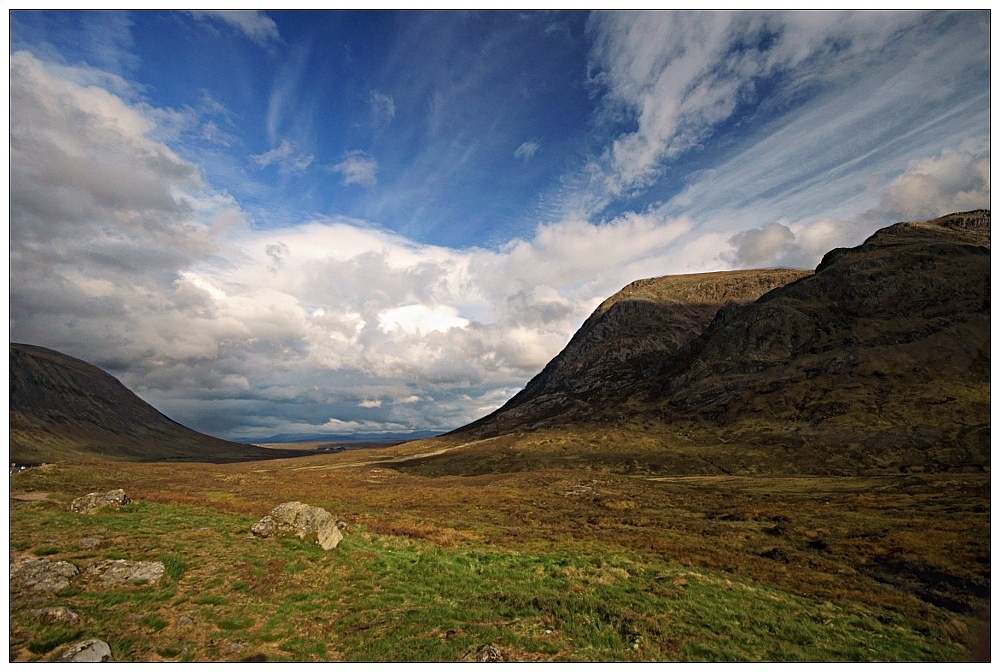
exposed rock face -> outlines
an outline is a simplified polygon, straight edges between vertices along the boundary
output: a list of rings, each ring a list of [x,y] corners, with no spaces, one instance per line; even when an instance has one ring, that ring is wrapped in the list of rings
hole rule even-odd
[[[766,269],[660,277],[633,282],[601,304],[584,323],[565,348],[525,388],[494,413],[466,427],[462,431],[473,429],[479,436],[501,433],[510,428],[529,429],[562,414],[577,416],[589,413],[595,400],[633,385],[649,375],[651,362],[658,363],[675,355],[683,346],[702,333],[722,307],[750,303],[771,290],[810,275],[810,271],[783,269]]]
[[[165,572],[165,567],[163,563],[158,561],[154,562],[122,560],[105,560],[94,563],[87,568],[86,573],[91,576],[99,576],[102,585],[113,585],[125,583],[144,583],[155,584],[159,582]]]
[[[57,623],[62,622],[71,623],[79,620],[79,614],[66,607],[60,606],[30,610],[30,615],[37,620],[44,623]]]
[[[103,508],[109,508],[117,510],[131,501],[126,495],[124,489],[117,489],[104,493],[91,493],[75,499],[68,505],[67,510],[78,513],[91,513]]]
[[[67,649],[60,657],[57,662],[113,662],[113,657],[109,645],[104,641],[97,639],[89,639],[80,642]]]
[[[276,536],[295,535],[301,538],[315,538],[318,544],[326,551],[335,548],[343,538],[342,534],[331,514],[319,507],[314,507],[298,502],[286,502],[273,509],[250,529],[254,535],[266,538]]]
[[[36,591],[47,592],[56,592],[69,586],[69,579],[77,575],[79,571],[75,566],[67,562],[61,561],[53,562],[44,558],[35,558],[31,556],[20,556],[11,559],[10,572],[10,580],[18,582],[26,588]]]

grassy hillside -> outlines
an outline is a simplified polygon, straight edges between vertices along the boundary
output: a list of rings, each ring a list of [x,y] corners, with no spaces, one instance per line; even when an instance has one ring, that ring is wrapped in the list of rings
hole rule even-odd
[[[10,343],[10,461],[20,463],[37,463],[96,458],[126,460],[197,460],[202,461],[259,460],[288,454],[222,440],[202,434],[176,423],[136,396],[116,379],[100,369],[85,362],[45,348]]]

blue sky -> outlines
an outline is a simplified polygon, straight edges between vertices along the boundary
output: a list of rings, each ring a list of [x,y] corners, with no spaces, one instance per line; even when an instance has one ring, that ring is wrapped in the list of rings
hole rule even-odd
[[[596,304],[632,280],[657,275],[769,266],[813,267],[829,248],[856,244],[885,224],[989,205],[990,13],[933,13],[239,12],[14,12],[10,14],[11,120],[11,340],[49,346],[103,366],[177,421],[226,438],[444,430],[464,424],[502,404],[561,349]]]

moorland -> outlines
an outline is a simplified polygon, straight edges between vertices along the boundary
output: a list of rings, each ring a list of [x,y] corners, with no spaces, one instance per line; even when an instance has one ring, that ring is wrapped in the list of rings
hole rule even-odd
[[[975,656],[990,606],[989,211],[979,211],[883,229],[858,248],[831,251],[814,273],[782,270],[651,279],[632,284],[601,305],[559,356],[506,405],[480,421],[444,436],[397,445],[332,453],[272,451],[262,454],[219,444],[199,455],[178,439],[161,452],[136,453],[134,437],[167,430],[153,415],[132,420],[87,401],[85,417],[70,418],[78,391],[89,387],[58,372],[31,375],[62,396],[57,408],[15,400],[14,345],[12,349],[11,435],[44,464],[10,476],[10,555],[68,562],[82,572],[56,592],[31,591],[11,580],[9,660],[53,660],[72,642],[96,636],[109,643],[116,661],[473,660],[489,644],[506,660],[684,660],[961,661]],[[347,523],[342,543],[328,552],[305,538],[259,539],[248,529],[275,505],[292,499],[322,507]],[[119,559],[161,561],[167,571],[157,583],[109,587],[85,570],[98,561]],[[84,516],[65,509],[75,497],[123,487],[132,503]],[[31,611],[60,605],[74,611],[76,621],[45,622]]]

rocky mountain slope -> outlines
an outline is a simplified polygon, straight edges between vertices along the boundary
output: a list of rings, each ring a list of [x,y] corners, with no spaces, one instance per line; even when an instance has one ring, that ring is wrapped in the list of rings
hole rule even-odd
[[[137,460],[193,460],[214,462],[291,456],[288,451],[276,451],[222,440],[202,434],[174,422],[140,399],[117,380],[102,370],[85,362],[45,348],[10,343],[10,462],[33,463],[96,457]]]
[[[771,269],[668,276],[635,281],[602,303],[584,323],[565,348],[519,393],[493,414],[469,426],[481,434],[544,425],[555,416],[590,414],[591,402],[615,394],[636,384],[648,374],[650,363],[668,359],[705,330],[721,307],[749,303],[775,288],[809,275],[807,270]]]
[[[725,302],[702,326],[685,316],[713,312],[697,295],[681,296],[677,290],[699,276],[644,280],[665,291],[637,311],[628,296],[645,286],[637,282],[601,306],[564,350],[526,389],[493,414],[454,433],[474,438],[519,434],[529,429],[659,425],[704,445],[754,446],[775,453],[765,460],[770,470],[848,469],[857,464],[874,470],[980,468],[989,464],[990,284],[990,211],[951,214],[931,221],[900,223],[880,230],[857,248],[831,250],[812,274],[769,276],[762,272],[757,300]],[[713,274],[716,283],[737,279],[738,274]],[[619,320],[606,320],[619,303]],[[595,342],[603,352],[593,356]]]

